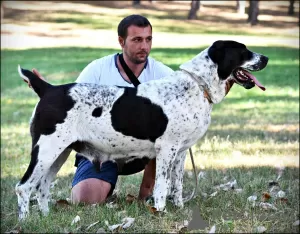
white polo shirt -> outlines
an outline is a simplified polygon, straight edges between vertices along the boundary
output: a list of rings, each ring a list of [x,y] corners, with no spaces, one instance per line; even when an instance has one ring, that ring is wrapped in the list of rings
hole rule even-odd
[[[83,70],[75,82],[80,83],[92,83],[102,85],[107,85],[114,86],[112,85],[121,86],[134,87],[134,85],[125,80],[120,73],[117,64],[117,58],[118,54],[112,54],[93,61],[86,66]],[[148,57],[147,61],[143,70],[138,79],[142,83],[149,81],[162,78],[172,73],[174,71],[162,63],[152,58]]]

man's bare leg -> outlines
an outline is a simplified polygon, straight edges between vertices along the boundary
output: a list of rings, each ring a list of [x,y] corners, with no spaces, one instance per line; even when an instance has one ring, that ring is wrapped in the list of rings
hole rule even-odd
[[[80,203],[91,204],[100,203],[104,203],[109,193],[111,188],[111,184],[105,181],[98,179],[94,178],[91,178],[81,181],[72,188],[71,195],[71,202],[75,204]]]

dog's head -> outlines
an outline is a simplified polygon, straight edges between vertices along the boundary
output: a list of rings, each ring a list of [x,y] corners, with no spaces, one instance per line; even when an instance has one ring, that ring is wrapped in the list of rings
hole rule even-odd
[[[216,41],[208,50],[208,55],[215,64],[217,64],[217,72],[220,79],[223,80],[230,78],[234,80],[238,84],[242,86],[247,89],[251,89],[256,85],[263,90],[265,89],[254,76],[249,72],[263,70],[261,69],[265,68],[268,62],[268,58],[265,56],[248,50],[245,45],[234,41]]]
[[[262,70],[267,65],[268,59],[266,56],[253,52],[248,50],[245,45],[234,41],[216,41],[208,48],[203,51],[191,60],[181,65],[180,69],[184,70],[191,74],[195,81],[206,90],[209,95],[212,102],[214,103],[218,103],[223,99],[227,92],[225,89],[227,81],[233,81],[247,89],[251,89],[256,85],[263,90],[265,89],[254,76],[249,72]]]

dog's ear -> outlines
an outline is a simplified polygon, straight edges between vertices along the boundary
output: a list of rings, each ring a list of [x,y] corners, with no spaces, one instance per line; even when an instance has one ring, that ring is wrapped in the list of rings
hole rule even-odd
[[[223,46],[224,48],[224,42],[220,40],[215,42],[214,42],[210,48],[209,47],[208,54],[209,56],[214,63],[219,64],[223,59],[224,61],[224,51]]]

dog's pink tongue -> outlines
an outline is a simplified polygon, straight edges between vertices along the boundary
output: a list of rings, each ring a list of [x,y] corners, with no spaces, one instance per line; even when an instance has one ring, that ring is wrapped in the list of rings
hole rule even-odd
[[[261,84],[260,83],[256,78],[255,76],[245,70],[243,70],[244,74],[245,72],[247,76],[252,79],[257,86],[264,91],[267,89]]]

